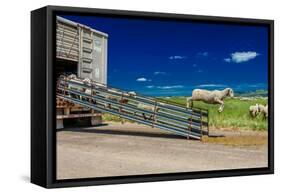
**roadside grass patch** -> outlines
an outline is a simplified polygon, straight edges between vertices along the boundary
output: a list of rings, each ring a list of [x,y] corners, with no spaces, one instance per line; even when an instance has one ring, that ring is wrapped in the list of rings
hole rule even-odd
[[[203,136],[202,141],[204,143],[212,143],[225,145],[230,146],[259,146],[266,145],[268,141],[267,136],[265,135],[258,135],[254,136],[250,135],[245,135],[241,136],[235,136],[217,137],[211,137]]]

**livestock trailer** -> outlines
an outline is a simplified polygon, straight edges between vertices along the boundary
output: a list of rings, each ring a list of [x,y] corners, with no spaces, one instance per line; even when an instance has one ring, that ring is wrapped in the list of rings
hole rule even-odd
[[[56,19],[56,62],[55,66],[57,79],[62,74],[74,74],[81,78],[89,78],[94,81],[104,84],[107,84],[107,49],[108,35],[105,33],[94,29],[88,26],[57,16]],[[101,113],[94,111],[78,105],[67,102],[57,98],[56,100],[57,118],[57,128],[63,128],[65,119],[70,120],[84,120],[84,118],[90,119],[92,125],[101,124],[102,120]]]

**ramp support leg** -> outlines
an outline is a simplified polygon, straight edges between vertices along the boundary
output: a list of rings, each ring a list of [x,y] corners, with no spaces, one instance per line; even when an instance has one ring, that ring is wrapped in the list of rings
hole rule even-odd
[[[102,123],[102,116],[95,116],[91,117],[91,125],[93,126],[97,125],[101,125]]]
[[[58,119],[57,117],[56,122],[56,129],[60,129],[64,128],[63,121],[63,119],[61,118]],[[59,108],[57,109],[56,110],[56,114],[59,115],[63,115],[63,109]]]
[[[64,128],[63,121],[63,119],[56,119],[56,129],[60,129]]]
[[[92,116],[91,119],[91,124],[92,126],[101,125],[102,123],[102,116],[100,115],[94,115],[96,116]],[[92,113],[96,113],[96,111],[92,110]]]
[[[64,108],[64,115],[70,115],[70,108]]]

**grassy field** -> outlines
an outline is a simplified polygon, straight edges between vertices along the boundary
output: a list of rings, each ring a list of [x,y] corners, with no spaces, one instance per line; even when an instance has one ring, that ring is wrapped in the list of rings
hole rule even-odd
[[[203,108],[209,110],[209,126],[217,128],[238,129],[262,130],[267,130],[268,126],[267,125],[267,120],[264,120],[260,115],[256,118],[251,118],[249,114],[249,106],[257,104],[267,104],[267,100],[265,98],[261,98],[244,101],[242,101],[236,98],[232,99],[225,99],[225,104],[224,111],[221,113],[218,112],[219,105],[212,105],[201,102],[194,102],[194,107]],[[125,122],[130,122],[129,120],[123,119],[119,117],[108,114],[104,114],[102,118],[106,121]],[[186,107],[186,97],[171,97],[169,98],[163,98],[166,100],[178,103]]]
[[[103,116],[103,120],[106,121],[121,122],[131,122],[128,120],[124,119],[117,116],[112,115],[107,113],[104,113]]]
[[[203,108],[209,110],[209,125],[213,127],[219,128],[238,129],[264,130],[267,130],[268,127],[267,120],[264,120],[260,115],[256,118],[251,118],[249,114],[249,106],[257,104],[267,104],[267,100],[265,98],[261,98],[244,101],[236,98],[232,99],[225,99],[224,111],[221,113],[218,112],[219,105],[212,105],[201,102],[194,102],[194,107]],[[172,101],[186,106],[186,97],[172,97],[167,100]]]

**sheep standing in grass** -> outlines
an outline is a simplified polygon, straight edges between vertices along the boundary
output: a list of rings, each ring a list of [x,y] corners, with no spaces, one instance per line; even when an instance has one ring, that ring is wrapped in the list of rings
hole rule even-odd
[[[153,112],[157,113],[160,109],[159,107],[155,107],[154,105],[150,105],[142,103],[140,103],[136,106],[138,107],[136,108],[143,109]],[[146,113],[142,113],[143,117],[146,121],[147,119],[151,120],[154,120],[155,118],[154,116],[156,115],[152,114],[148,117],[144,114]]]
[[[258,116],[260,112],[260,109],[258,104],[254,105],[253,105],[249,107],[249,112],[252,118],[254,118]]]
[[[265,105],[258,105],[260,113],[263,115],[263,119],[267,119],[268,117],[268,105],[263,106]]]
[[[220,106],[218,110],[220,112],[222,112],[224,107],[224,98],[229,97],[233,97],[234,95],[234,93],[232,89],[231,88],[227,88],[221,91],[217,90],[210,91],[208,90],[198,89],[194,89],[192,93],[192,97],[188,99],[187,100],[187,105],[188,103],[189,107],[193,107],[193,101],[202,101],[209,104],[220,104]]]

